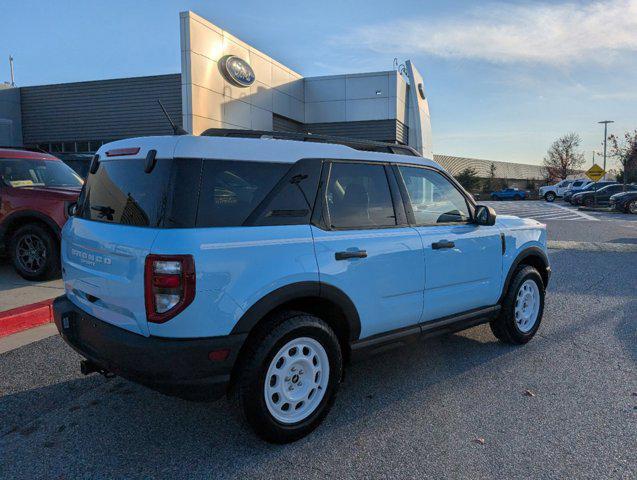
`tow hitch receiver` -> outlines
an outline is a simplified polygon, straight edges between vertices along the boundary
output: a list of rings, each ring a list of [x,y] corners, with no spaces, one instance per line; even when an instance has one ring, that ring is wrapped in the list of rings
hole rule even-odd
[[[88,375],[92,373],[99,373],[107,378],[111,378],[115,376],[113,373],[106,370],[101,367],[93,362],[89,360],[82,360],[80,363],[80,370],[83,375]]]

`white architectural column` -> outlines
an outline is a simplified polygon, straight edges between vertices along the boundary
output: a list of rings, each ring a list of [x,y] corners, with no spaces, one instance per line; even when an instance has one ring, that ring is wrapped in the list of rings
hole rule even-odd
[[[409,59],[406,63],[407,74],[409,79],[408,104],[408,109],[409,145],[422,154],[424,157],[433,159],[431,125],[428,102],[426,96],[423,78],[411,61]]]

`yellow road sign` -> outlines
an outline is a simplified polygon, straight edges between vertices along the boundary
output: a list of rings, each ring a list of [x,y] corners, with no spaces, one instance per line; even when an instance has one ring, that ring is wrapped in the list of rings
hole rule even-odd
[[[592,180],[592,181],[596,182],[603,178],[606,173],[604,169],[595,163],[589,170],[585,172],[586,176]]]

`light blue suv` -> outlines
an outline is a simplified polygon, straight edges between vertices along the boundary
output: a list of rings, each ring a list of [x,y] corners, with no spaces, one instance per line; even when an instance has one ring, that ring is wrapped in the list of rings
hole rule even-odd
[[[434,161],[417,156],[367,150],[398,151],[391,147],[363,146],[272,139],[169,136],[127,139],[104,145],[93,159],[85,187],[63,231],[61,256],[66,294],[54,302],[55,321],[62,337],[85,358],[81,371],[120,375],[166,393],[192,399],[214,399],[227,393],[256,433],[268,441],[283,443],[305,436],[321,422],[333,403],[347,362],[353,355],[404,343],[410,336],[455,331],[488,322],[497,339],[518,345],[529,341],[539,328],[550,270],[546,252],[546,226],[529,219],[496,215],[492,209],[479,205]]]

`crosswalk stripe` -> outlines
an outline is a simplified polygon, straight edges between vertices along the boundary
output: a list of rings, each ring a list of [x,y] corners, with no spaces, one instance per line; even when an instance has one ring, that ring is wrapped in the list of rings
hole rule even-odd
[[[518,202],[506,204],[499,202],[485,202],[483,203],[494,208],[496,212],[502,215],[514,215],[526,218],[531,218],[539,220],[562,220],[575,221],[580,220],[599,221],[599,219],[578,210],[572,207],[568,207],[551,203],[529,202]]]

